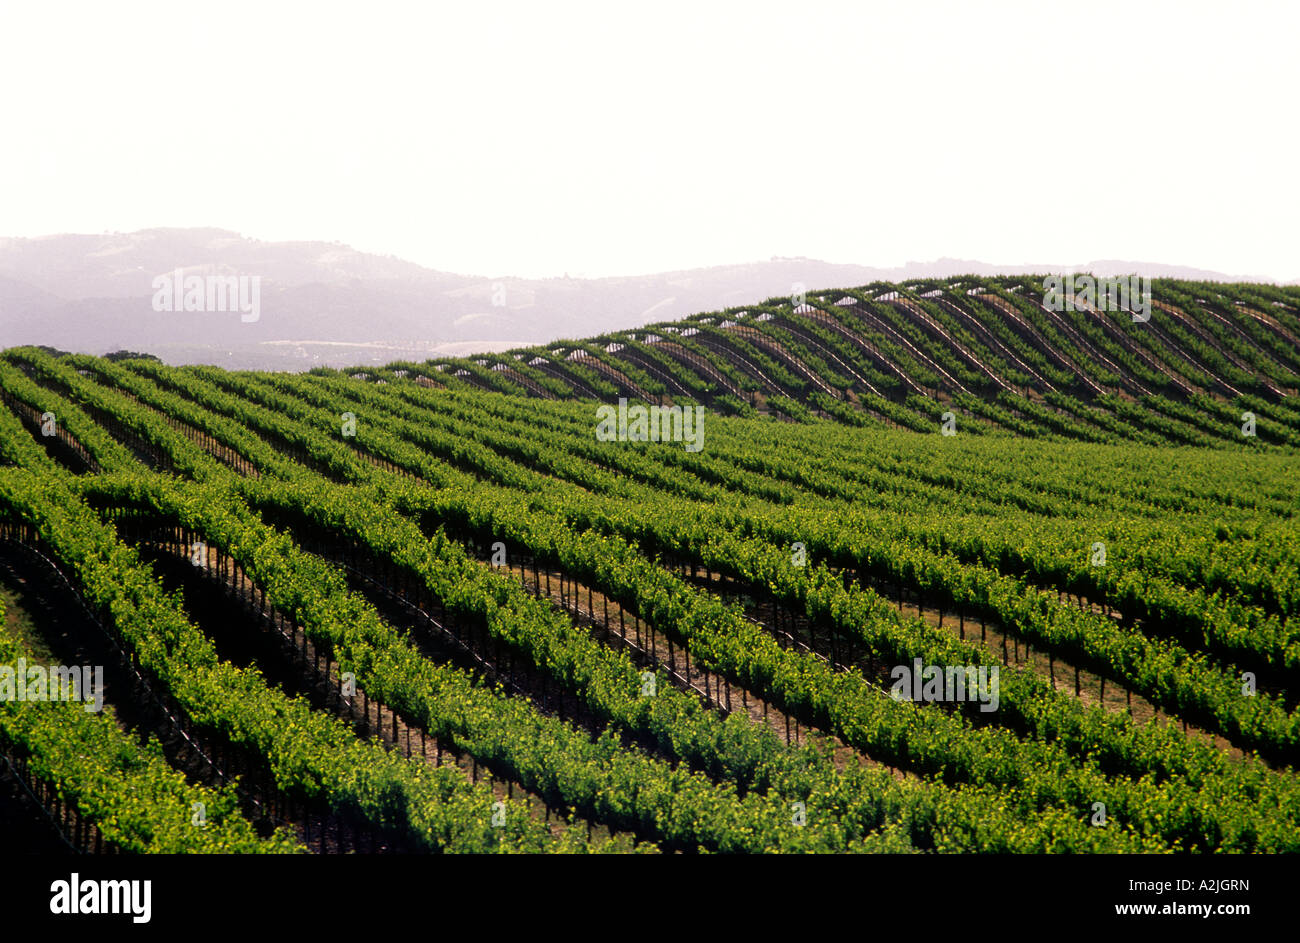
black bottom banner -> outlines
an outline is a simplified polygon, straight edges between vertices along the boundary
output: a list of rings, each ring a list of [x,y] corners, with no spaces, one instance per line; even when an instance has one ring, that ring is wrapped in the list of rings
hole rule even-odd
[[[1295,901],[1284,899],[1295,883],[1295,860],[1285,856],[1179,857],[1072,857],[920,856],[840,857],[634,857],[602,861],[584,857],[412,857],[348,855],[331,857],[5,857],[0,864],[0,910],[7,931],[39,926],[88,930],[111,926],[121,931],[232,930],[270,925],[338,932],[350,927],[373,930],[394,920],[432,928],[459,917],[494,931],[513,924],[536,929],[545,915],[559,915],[575,930],[589,919],[675,927],[699,915],[721,928],[771,927],[776,915],[816,921],[807,927],[815,934],[836,925],[880,928],[893,920],[918,930],[931,919],[946,927],[979,926],[966,920],[1014,918],[1026,928],[1129,928],[1134,932],[1183,932],[1194,923],[1221,934],[1262,921],[1289,921]]]

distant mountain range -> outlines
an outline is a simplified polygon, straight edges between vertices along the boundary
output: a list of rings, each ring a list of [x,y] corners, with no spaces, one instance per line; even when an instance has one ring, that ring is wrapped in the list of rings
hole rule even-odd
[[[1268,281],[1176,266],[1107,260],[1067,266],[1056,264],[1006,266],[947,258],[886,269],[791,258],[646,275],[589,279],[486,277],[439,272],[395,258],[364,253],[333,242],[263,242],[220,229],[155,229],[126,234],[0,238],[0,348],[31,343],[96,354],[122,349],[152,353],[171,363],[206,362],[234,368],[305,369],[318,365],[353,365],[495,350],[597,334],[791,294],[797,284],[816,290],[914,278],[1076,271],[1222,281]],[[155,311],[153,279],[179,271],[183,276],[242,276],[259,278],[259,310],[255,321],[245,322],[237,311]]]

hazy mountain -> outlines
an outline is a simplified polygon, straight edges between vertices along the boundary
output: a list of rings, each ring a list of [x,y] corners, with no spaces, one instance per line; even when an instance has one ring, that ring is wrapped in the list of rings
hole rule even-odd
[[[648,275],[590,279],[526,279],[461,275],[437,271],[395,258],[359,252],[341,244],[318,242],[262,242],[219,229],[156,229],[127,234],[0,238],[0,347],[35,343],[96,354],[121,349],[152,352],[172,363],[203,361],[227,366],[302,369],[318,364],[357,364],[491,350],[599,333],[790,294],[798,283],[813,290],[919,277],[1080,270],[1211,280],[1252,280],[1175,266],[1106,260],[1070,266],[1048,264],[1007,266],[947,258],[887,269],[789,258]],[[179,270],[186,276],[255,276],[259,279],[258,318],[246,324],[237,312],[154,311],[153,278]]]

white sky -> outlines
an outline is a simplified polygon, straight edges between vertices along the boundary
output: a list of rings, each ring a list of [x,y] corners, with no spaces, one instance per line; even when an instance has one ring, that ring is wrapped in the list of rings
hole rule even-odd
[[[1174,263],[1287,280],[1300,278],[1298,5],[1282,3],[737,3],[348,3],[41,3],[0,5],[0,235],[125,231],[156,226],[220,226],[262,239],[330,239],[445,270],[488,275],[628,274],[793,255],[878,266],[950,256],[1004,264],[1118,259]]]

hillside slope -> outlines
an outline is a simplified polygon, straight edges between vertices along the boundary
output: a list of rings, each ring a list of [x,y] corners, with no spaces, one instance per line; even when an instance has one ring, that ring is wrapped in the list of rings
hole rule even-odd
[[[224,827],[279,837],[256,850],[368,851],[1107,852],[1300,850],[1299,462],[1279,447],[1175,448],[965,435],[709,415],[703,446],[594,439],[591,402],[426,387],[409,377],[369,380],[49,355],[29,347],[0,354],[0,585],[71,602],[43,643],[114,644],[106,702],[138,738],[162,742],[155,780],[201,774],[237,784],[222,807]],[[69,845],[94,824],[110,847],[164,851],[188,839],[186,802],[137,801],[136,784],[99,774],[70,715],[0,701],[0,755],[43,797],[57,796]]]
[[[1143,321],[1129,310],[1103,311],[1072,294],[1065,305],[1046,305],[1042,277],[975,278],[971,276],[810,293],[801,301],[780,298],[632,330],[473,357],[404,362],[350,371],[353,376],[389,381],[409,376],[426,385],[472,387],[553,399],[628,397],[661,404],[696,402],[723,413],[773,412],[799,421],[818,416],[854,425],[884,424],[934,432],[949,411],[957,429],[980,434],[1052,435],[1085,440],[1221,446],[1248,440],[1276,445],[1300,446],[1300,292],[1294,287],[1153,280],[1150,316]]]

